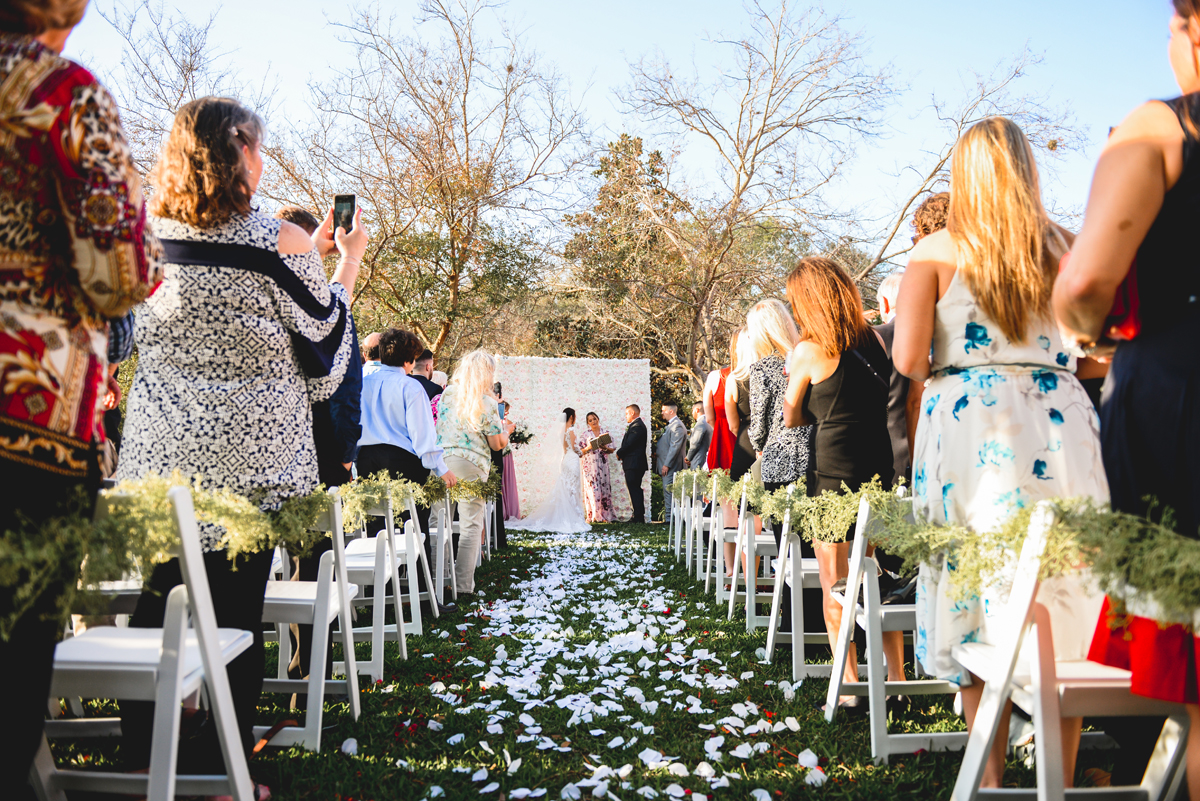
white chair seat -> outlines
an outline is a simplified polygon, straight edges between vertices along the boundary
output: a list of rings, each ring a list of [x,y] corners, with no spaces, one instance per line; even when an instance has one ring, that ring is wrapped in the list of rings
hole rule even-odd
[[[264,620],[281,623],[311,624],[313,619],[313,609],[319,589],[316,582],[289,581],[267,581],[264,603]],[[327,617],[330,623],[338,616],[338,593],[330,593]],[[349,599],[356,598],[359,587],[355,584],[348,584],[346,593]]]
[[[373,569],[375,564],[376,546],[374,538],[358,538],[347,543],[345,549],[347,569],[352,571],[356,568],[369,567]],[[394,536],[393,539],[397,563],[401,565],[403,556],[407,554],[405,536]],[[426,536],[423,532],[418,532],[418,549],[423,550]]]
[[[56,645],[51,693],[52,697],[80,696],[91,697],[99,693],[113,693],[115,697],[133,700],[153,700],[155,684],[162,656],[163,629],[118,628],[105,626],[89,629],[77,636]],[[185,640],[185,651],[182,662],[184,694],[189,694],[198,688],[203,678],[202,655],[195,630],[188,630]],[[252,633],[236,629],[217,629],[218,649],[226,664],[249,647],[253,641]]]

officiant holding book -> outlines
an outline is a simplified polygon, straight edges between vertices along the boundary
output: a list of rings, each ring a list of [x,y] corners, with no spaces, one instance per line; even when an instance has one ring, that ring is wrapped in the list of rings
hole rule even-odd
[[[608,431],[601,427],[598,415],[594,412],[589,412],[586,417],[586,428],[580,440],[583,446],[581,451],[585,513],[588,523],[605,523],[614,521],[611,484],[608,460],[614,449],[612,445],[612,438]]]

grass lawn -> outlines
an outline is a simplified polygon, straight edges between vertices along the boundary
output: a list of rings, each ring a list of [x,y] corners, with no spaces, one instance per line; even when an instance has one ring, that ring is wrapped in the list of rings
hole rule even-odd
[[[353,722],[346,704],[328,706],[322,753],[268,748],[251,762],[251,771],[281,799],[489,799],[610,797],[622,799],[686,797],[923,799],[949,797],[960,760],[957,753],[893,757],[891,765],[875,767],[870,756],[867,720],[840,718],[828,726],[813,705],[823,702],[825,683],[810,679],[788,701],[780,684],[790,678],[786,658],[764,666],[755,650],[765,647],[765,630],[746,634],[743,620],[726,621],[725,611],[673,562],[663,525],[613,524],[573,538],[523,534],[477,571],[477,597],[408,641],[409,661],[400,662],[395,644],[388,648],[386,681],[363,689],[361,718]],[[962,728],[962,721],[950,711],[950,698],[917,699],[912,713],[893,726],[909,730]],[[92,743],[54,746],[59,758],[103,764],[119,755],[118,748]],[[258,722],[271,723],[292,716],[282,696],[264,696]],[[817,754],[828,780],[821,787],[805,783],[818,776],[797,763],[805,748]],[[1033,771],[1014,761],[1006,777],[1008,784],[1030,786]],[[350,737],[357,741],[357,755],[347,756],[338,747]],[[1079,770],[1103,763],[1083,753]],[[268,674],[273,674],[275,646],[268,645]]]

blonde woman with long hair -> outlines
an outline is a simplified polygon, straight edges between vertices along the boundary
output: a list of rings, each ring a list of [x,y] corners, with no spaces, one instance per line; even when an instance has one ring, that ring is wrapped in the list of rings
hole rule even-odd
[[[979,532],[994,530],[1013,514],[1045,498],[1086,496],[1106,504],[1109,495],[1101,456],[1097,415],[1075,373],[1075,359],[1065,350],[1051,315],[1050,301],[1058,263],[1073,237],[1050,221],[1041,203],[1037,169],[1030,145],[1017,124],[995,116],[970,127],[954,148],[948,227],[921,240],[912,251],[901,288],[893,354],[897,369],[917,381],[933,377],[925,390],[917,428],[913,462],[913,490],[916,514],[931,522],[960,524]],[[932,572],[922,569],[917,596],[919,629],[916,653],[927,673],[961,683],[968,726],[972,727],[983,685],[951,657],[952,646],[969,641],[992,642],[1005,623],[993,616],[1003,611],[1007,586],[996,585],[964,600],[954,587],[954,570],[945,562]],[[1050,609],[1057,658],[1085,658],[1102,599],[1089,596],[1073,577],[1045,581],[1039,597]],[[1006,712],[983,780],[988,787],[1001,785],[1007,736]],[[1064,781],[1071,786],[1080,719],[1064,720]]]
[[[491,451],[503,449],[514,426],[510,421],[502,421],[492,389],[496,365],[494,356],[478,349],[462,357],[438,403],[437,429],[438,442],[443,449],[446,467],[460,480],[486,480],[492,467]],[[456,584],[459,593],[474,593],[474,573],[484,529],[485,501],[479,497],[458,502],[458,510],[461,529],[455,567]]]

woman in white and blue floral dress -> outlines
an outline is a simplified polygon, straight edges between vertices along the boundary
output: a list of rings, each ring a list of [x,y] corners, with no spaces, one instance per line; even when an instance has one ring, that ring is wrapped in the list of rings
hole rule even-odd
[[[1108,489],[1100,452],[1098,417],[1075,373],[1075,360],[1065,352],[1049,311],[1049,298],[1059,260],[1071,236],[1050,222],[1041,204],[1033,156],[1021,130],[1008,120],[993,118],[974,126],[959,142],[954,157],[949,228],[922,239],[912,253],[900,294],[894,354],[897,368],[914,379],[931,377],[922,399],[913,458],[913,490],[916,516],[931,522],[963,525],[977,532],[993,531],[1019,510],[1047,498],[1089,497],[1107,503]],[[954,567],[944,562],[922,568],[917,591],[918,633],[915,652],[926,672],[962,684],[969,728],[983,688],[951,657],[952,646],[968,642],[993,642],[1012,580],[1011,574],[995,576],[980,596],[961,597],[954,585]],[[1038,599],[1050,609],[1057,658],[1085,658],[1102,600],[1075,575],[1043,582]],[[1002,752],[995,749],[984,784],[998,785],[1003,771]],[[1063,748],[1073,774],[1074,750],[1068,738]],[[997,732],[997,743],[1007,743],[1006,732]]]

